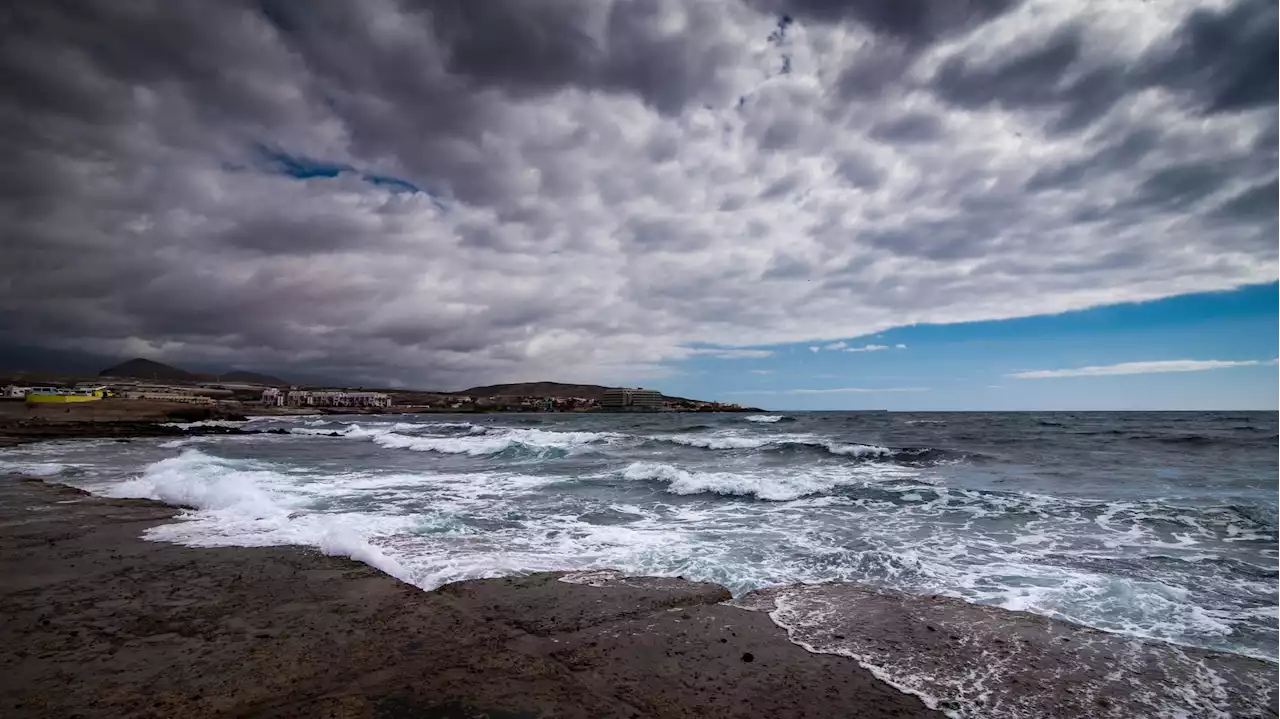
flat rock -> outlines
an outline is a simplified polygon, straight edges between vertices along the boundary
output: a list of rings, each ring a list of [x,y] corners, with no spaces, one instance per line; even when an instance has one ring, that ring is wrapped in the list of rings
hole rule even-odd
[[[812,654],[787,641],[785,633],[765,616],[720,604],[729,594],[721,587],[678,580],[554,574],[465,582],[427,593],[355,562],[299,548],[192,548],[140,540],[143,530],[172,519],[175,509],[151,501],[99,499],[70,488],[0,477],[0,686],[0,717],[361,717],[376,718],[547,717],[938,717],[916,698],[902,694],[846,658]]]
[[[851,584],[830,584],[772,588],[749,593],[734,604],[768,615],[788,630],[791,639],[814,651],[852,658],[904,690],[929,698],[931,703],[961,717],[996,719],[1182,717],[1189,719],[1260,718],[1277,716],[1276,665],[1262,660],[1119,635],[1029,613],[1012,611],[941,596],[921,596]]]

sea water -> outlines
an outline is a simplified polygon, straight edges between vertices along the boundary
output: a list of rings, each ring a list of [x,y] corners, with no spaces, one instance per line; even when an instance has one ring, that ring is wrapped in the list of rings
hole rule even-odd
[[[34,474],[108,496],[153,498],[187,507],[178,520],[149,530],[148,538],[197,546],[305,545],[355,558],[427,590],[452,581],[546,570],[618,569],[630,574],[677,576],[720,583],[739,595],[756,588],[794,583],[855,582],[1033,612],[1113,632],[1270,659],[1277,656],[1277,417],[1275,413],[980,413],[908,414],[884,413],[425,415],[257,418],[230,426],[288,433],[42,443],[0,451],[0,470]]]

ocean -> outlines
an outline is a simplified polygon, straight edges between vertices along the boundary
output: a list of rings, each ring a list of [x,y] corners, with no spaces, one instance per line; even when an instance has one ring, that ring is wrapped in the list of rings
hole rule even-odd
[[[1269,659],[1277,659],[1277,415],[1273,413],[814,413],[758,414],[559,414],[264,417],[219,424],[286,433],[37,443],[0,451],[0,469],[36,475],[108,496],[153,498],[188,507],[178,521],[149,530],[148,538],[197,546],[307,545],[365,562],[427,590],[453,581],[547,570],[618,569],[628,574],[674,576],[720,583],[737,595],[762,587],[798,583],[855,582],[918,594],[936,594],[1054,617],[1112,632]]]

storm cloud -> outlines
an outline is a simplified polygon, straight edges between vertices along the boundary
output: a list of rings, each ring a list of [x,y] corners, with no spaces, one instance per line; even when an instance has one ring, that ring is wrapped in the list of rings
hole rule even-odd
[[[1073,4],[1057,0],[872,2],[635,0],[282,2],[95,2],[12,3],[0,12],[0,233],[0,343],[349,377],[355,382],[443,387],[527,378],[641,382],[694,355],[731,359],[776,343],[834,341],[911,323],[999,319],[1228,288],[1277,279],[1277,21],[1274,1]]]

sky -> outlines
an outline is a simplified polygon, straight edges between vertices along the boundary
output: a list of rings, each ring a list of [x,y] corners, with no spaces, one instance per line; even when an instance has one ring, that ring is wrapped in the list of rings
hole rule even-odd
[[[0,12],[0,227],[0,361],[51,362],[70,353],[340,379],[354,385],[452,389],[497,382],[547,380],[648,386],[679,394],[792,409],[1276,409],[1277,398],[1277,10],[1274,0],[700,0],[504,0],[84,2],[16,3]]]
[[[674,394],[714,395],[720,400],[767,408],[805,410],[884,409],[907,411],[1150,410],[1276,410],[1279,393],[1276,364],[1278,287],[1275,283],[1226,292],[1185,295],[1164,300],[1109,306],[1054,315],[987,322],[903,327],[870,336],[832,342],[769,347],[767,356],[726,359],[703,358],[666,383]]]

